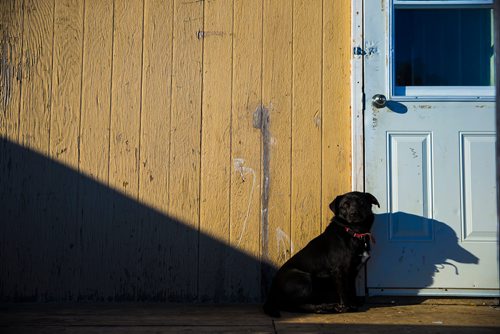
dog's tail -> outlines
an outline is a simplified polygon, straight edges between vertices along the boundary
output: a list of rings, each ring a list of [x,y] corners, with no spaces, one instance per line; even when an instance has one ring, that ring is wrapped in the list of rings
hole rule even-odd
[[[281,317],[281,313],[280,313],[279,309],[272,300],[273,299],[269,299],[264,303],[263,308],[263,312],[272,317],[277,318]]]

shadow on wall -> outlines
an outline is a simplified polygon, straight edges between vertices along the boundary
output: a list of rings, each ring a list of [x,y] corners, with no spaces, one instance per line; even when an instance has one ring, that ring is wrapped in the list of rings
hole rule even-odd
[[[163,301],[186,302],[261,302],[261,271],[272,270],[268,265],[148,207],[41,155],[0,138],[0,259],[0,301]]]
[[[443,277],[452,280],[460,280],[461,270],[452,262],[464,264],[479,264],[479,259],[467,250],[460,246],[458,236],[451,227],[439,221],[403,212],[376,214],[374,226],[374,233],[378,242],[372,249],[372,257],[368,264],[369,268],[368,275],[374,277],[382,277],[388,288],[423,288],[430,287],[434,284],[436,274],[442,272]]]

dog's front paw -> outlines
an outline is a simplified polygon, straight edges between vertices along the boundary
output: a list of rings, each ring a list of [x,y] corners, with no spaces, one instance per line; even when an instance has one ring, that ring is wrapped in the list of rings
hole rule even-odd
[[[324,304],[319,304],[315,305],[314,310],[315,313],[319,314],[323,314],[338,313],[337,309],[339,304],[337,303],[322,303]]]
[[[337,304],[335,309],[337,313],[358,312],[358,307],[355,305]]]

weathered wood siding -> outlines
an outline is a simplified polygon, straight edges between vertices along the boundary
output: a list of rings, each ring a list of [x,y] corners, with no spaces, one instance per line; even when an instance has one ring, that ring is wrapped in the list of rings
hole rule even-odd
[[[273,270],[324,229],[331,215],[327,204],[337,195],[351,189],[350,104],[350,0],[0,0],[0,301],[117,301],[121,300],[176,301],[259,301],[266,290]]]

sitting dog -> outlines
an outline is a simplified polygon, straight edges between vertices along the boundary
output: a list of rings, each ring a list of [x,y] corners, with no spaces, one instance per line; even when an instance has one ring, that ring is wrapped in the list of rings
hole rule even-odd
[[[374,219],[372,208],[373,203],[380,207],[376,198],[369,193],[351,192],[336,197],[329,207],[333,211],[334,216],[325,231],[310,242],[301,250],[287,261],[278,271],[274,277],[268,297],[263,307],[265,313],[273,317],[280,317],[280,310],[296,312],[333,313],[355,311],[357,306],[355,280],[359,270],[369,257],[370,242],[372,238],[370,232]]]

